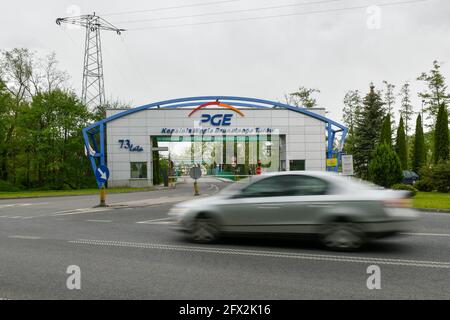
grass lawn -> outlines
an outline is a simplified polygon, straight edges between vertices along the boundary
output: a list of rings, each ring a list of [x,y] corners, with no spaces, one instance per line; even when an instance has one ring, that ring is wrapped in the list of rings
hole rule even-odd
[[[450,210],[450,193],[427,192],[418,192],[413,199],[413,206],[416,208],[427,208],[442,209],[446,209]]]
[[[5,198],[16,198],[39,197],[67,196],[99,194],[99,189],[81,189],[79,190],[56,190],[34,191],[29,191],[7,192],[0,192],[0,199]],[[107,189],[107,193],[123,193],[141,191],[151,191],[156,189],[151,187],[147,187],[145,188],[111,188]]]

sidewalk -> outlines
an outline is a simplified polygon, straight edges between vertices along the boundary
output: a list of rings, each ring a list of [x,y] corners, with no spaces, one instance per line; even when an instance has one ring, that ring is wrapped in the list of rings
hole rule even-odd
[[[143,207],[185,201],[211,196],[219,191],[217,180],[213,181],[199,181],[200,196],[194,196],[193,184],[189,181],[185,181],[176,185],[176,187],[158,187],[156,191],[147,193],[144,198],[137,200],[109,202],[106,207],[116,208],[137,207]]]

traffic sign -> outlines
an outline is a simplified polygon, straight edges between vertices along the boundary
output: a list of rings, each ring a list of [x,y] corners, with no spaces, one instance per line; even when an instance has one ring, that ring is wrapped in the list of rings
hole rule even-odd
[[[341,156],[342,162],[342,174],[345,175],[353,175],[354,173],[353,163],[353,159],[352,155],[343,155]]]
[[[190,177],[195,180],[200,178],[202,174],[201,169],[200,167],[192,167],[189,172]]]
[[[330,167],[334,167],[337,166],[337,158],[329,158],[327,159],[326,160],[326,165]]]
[[[105,165],[101,165],[96,169],[95,174],[96,178],[99,183],[106,183],[109,178],[110,172],[109,174],[109,170]]]

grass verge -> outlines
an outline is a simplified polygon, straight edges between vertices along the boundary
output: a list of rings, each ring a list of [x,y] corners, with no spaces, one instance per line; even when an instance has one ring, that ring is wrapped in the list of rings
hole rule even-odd
[[[0,192],[0,199],[11,198],[21,198],[44,197],[66,196],[89,195],[99,194],[99,189],[80,189],[78,190],[56,190],[34,191],[29,191],[7,192]],[[152,191],[156,189],[151,187],[147,187],[145,188],[111,188],[107,189],[107,193],[125,193],[143,191]]]
[[[450,193],[428,192],[418,192],[413,199],[413,208],[438,209],[445,209],[450,210]]]

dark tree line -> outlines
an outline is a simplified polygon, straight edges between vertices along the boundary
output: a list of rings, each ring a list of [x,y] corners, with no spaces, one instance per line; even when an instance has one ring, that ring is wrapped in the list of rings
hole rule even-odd
[[[95,186],[95,180],[92,175],[84,150],[81,129],[94,120],[96,114],[90,111],[67,86],[67,74],[57,69],[57,62],[53,53],[44,59],[38,59],[35,54],[26,49],[14,49],[10,51],[3,51],[0,56],[0,188],[5,191],[21,188],[56,189],[90,187]]]
[[[427,90],[418,93],[424,107],[423,111],[428,121],[425,127],[429,130],[424,134],[424,125],[421,112],[417,112],[415,131],[410,135],[410,122],[415,114],[411,102],[409,82],[402,86],[398,96],[400,96],[399,119],[396,131],[395,137],[392,136],[395,98],[395,86],[384,81],[386,88],[383,95],[372,83],[369,91],[363,99],[358,91],[349,91],[344,98],[344,113],[343,120],[349,128],[349,135],[345,148],[345,152],[353,154],[356,174],[360,177],[388,187],[401,181],[401,170],[414,170],[425,178],[430,176],[435,167],[442,171],[449,167],[449,146],[448,107],[450,99],[445,82],[445,78],[440,71],[440,65],[435,61],[431,70],[427,73],[422,73],[416,80],[425,82]],[[450,180],[441,183],[450,185]]]

